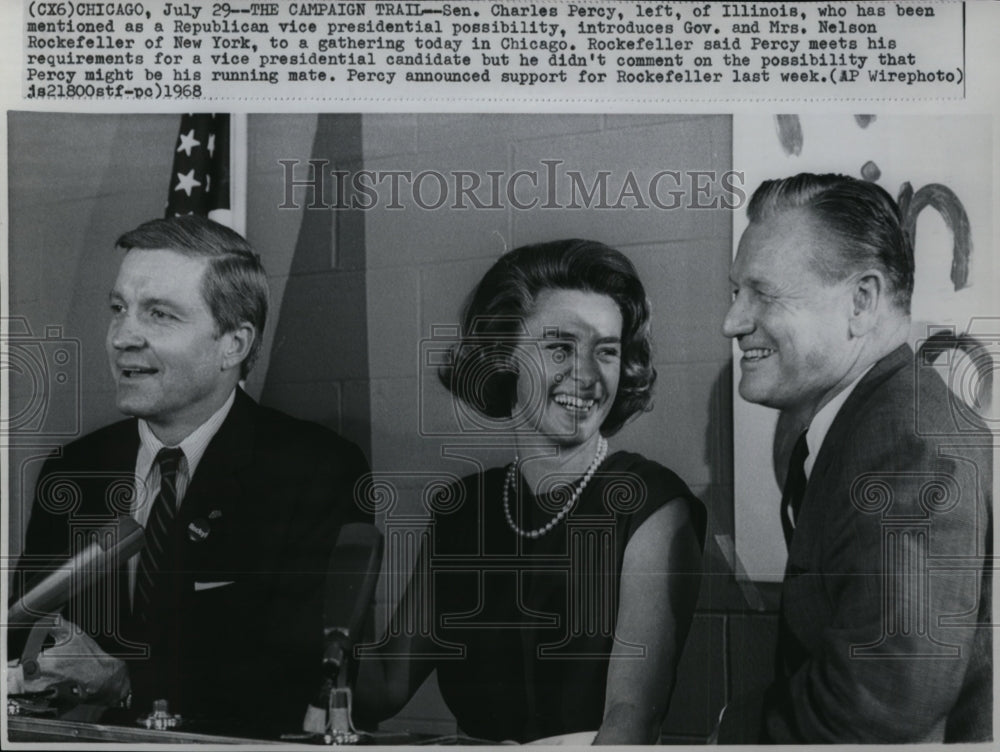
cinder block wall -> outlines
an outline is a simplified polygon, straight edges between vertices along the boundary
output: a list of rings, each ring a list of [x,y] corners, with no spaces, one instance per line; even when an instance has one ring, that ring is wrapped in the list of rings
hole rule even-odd
[[[332,204],[329,168],[358,170],[361,163],[361,115],[259,115],[249,118],[249,164],[247,234],[266,261],[271,281],[273,310],[265,341],[264,368],[257,375],[262,402],[333,429],[355,442],[370,456],[368,365],[368,333],[366,323],[365,217],[360,213],[341,213],[326,207],[309,209],[317,197]],[[298,190],[286,195],[286,168],[281,162],[294,160],[290,180],[306,180],[311,172],[308,163],[312,159],[329,161],[323,198]]]
[[[457,325],[463,299],[499,254],[523,244],[569,237],[594,238],[620,249],[634,261],[653,301],[655,360],[659,374],[655,406],[613,438],[611,446],[640,452],[677,471],[709,505],[711,523],[705,561],[709,569],[665,732],[665,740],[697,741],[707,736],[727,695],[729,611],[742,611],[744,599],[732,581],[731,567],[714,540],[732,534],[731,352],[719,329],[729,300],[728,269],[732,248],[731,212],[724,209],[516,209],[506,200],[502,209],[454,209],[452,200],[439,210],[422,209],[406,189],[400,192],[399,208],[387,208],[383,189],[380,205],[366,212],[367,289],[373,468],[389,474],[399,496],[391,514],[426,514],[419,499],[430,472],[468,474],[472,466],[443,456],[448,440],[426,435],[427,416],[445,415],[454,409],[451,398],[419,361],[419,343],[431,337],[436,325]],[[601,171],[610,171],[611,205],[629,171],[643,187],[659,170],[724,172],[731,169],[731,126],[729,117],[708,116],[518,115],[372,115],[363,120],[364,167],[368,170],[442,173],[498,171],[506,178],[523,169],[546,181],[547,161],[557,160],[559,171],[578,171],[589,186]],[[454,733],[454,721],[441,701],[433,677],[389,727]],[[486,452],[486,465],[509,461],[511,451]],[[563,178],[555,202],[567,207],[572,201]],[[434,203],[439,187],[429,179],[423,204]],[[394,604],[382,603],[383,620]],[[407,563],[387,562],[388,567],[405,568]]]
[[[714,116],[514,115],[289,115],[250,115],[247,236],[264,257],[272,288],[272,313],[262,358],[247,387],[265,403],[334,428],[362,446],[377,472],[396,474],[398,512],[421,512],[417,473],[470,473],[469,466],[441,457],[445,441],[421,435],[419,415],[449,415],[454,405],[441,387],[421,379],[420,344],[437,324],[456,324],[462,299],[497,256],[516,245],[566,237],[590,237],[618,247],[635,261],[654,304],[655,362],[660,373],[655,408],[614,437],[612,446],[641,452],[677,471],[709,505],[710,523],[702,595],[665,729],[664,741],[704,740],[724,701],[771,671],[766,647],[773,631],[773,594],[734,584],[728,546],[732,536],[731,354],[718,329],[727,304],[732,219],[728,210],[584,209],[423,210],[402,194],[403,209],[309,210],[300,190],[298,207],[282,209],[286,177],[280,159],[300,160],[298,180],[310,158],[327,159],[338,170],[476,171],[545,171],[543,160],[556,160],[591,183],[600,170],[612,171],[609,184],[617,188],[630,170],[642,186],[659,170],[727,171],[732,166],[730,118]],[[106,297],[119,263],[112,244],[121,232],[162,213],[179,119],[177,115],[74,115],[15,113],[9,114],[10,310],[38,339],[63,337],[76,359],[68,366],[69,382],[51,382],[44,411],[47,439],[23,430],[10,454],[10,553],[18,555],[35,478],[44,456],[61,443],[117,419],[103,345],[107,320]],[[447,732],[456,730],[431,681],[390,727]],[[11,414],[36,401],[41,382],[11,377]],[[510,451],[486,453],[488,462],[505,462]],[[327,197],[335,195],[333,182],[326,178]]]
[[[146,220],[164,215],[180,115],[79,115],[14,112],[8,116],[10,218],[9,253],[11,333],[19,336],[9,369],[14,444],[10,454],[10,551],[14,558],[20,553],[34,483],[43,461],[54,448],[122,417],[116,408],[104,343],[108,320],[107,298],[121,260],[113,245],[119,235]],[[368,402],[363,223],[336,220],[335,212],[283,208],[283,158],[309,159],[316,152],[340,161],[360,158],[360,116],[256,115],[248,117],[247,237],[262,256],[272,291],[271,312],[261,358],[247,381],[248,392],[265,403],[339,431],[370,451]],[[58,368],[51,359],[57,349],[68,351],[69,360]]]
[[[167,195],[170,163],[180,116],[92,115],[84,117],[53,113],[11,112],[8,116],[8,159],[9,231],[8,280],[2,280],[10,295],[11,361],[2,365],[9,371],[11,431],[9,506],[10,553],[16,556],[20,551],[34,484],[44,458],[57,446],[122,417],[114,406],[114,394],[104,344],[108,321],[108,297],[121,259],[113,246],[118,235],[147,219],[162,215]]]

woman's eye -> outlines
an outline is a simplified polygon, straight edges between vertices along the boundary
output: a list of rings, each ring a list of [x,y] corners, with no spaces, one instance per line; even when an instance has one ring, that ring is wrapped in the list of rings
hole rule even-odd
[[[567,343],[552,343],[545,346],[545,349],[553,363],[558,364],[562,364],[572,357],[572,347]]]

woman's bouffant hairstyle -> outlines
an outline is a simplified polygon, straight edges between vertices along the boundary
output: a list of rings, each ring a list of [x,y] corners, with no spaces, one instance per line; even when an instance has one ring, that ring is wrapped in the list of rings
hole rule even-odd
[[[465,303],[462,319],[462,340],[452,348],[450,362],[439,369],[439,378],[449,391],[484,415],[495,419],[510,418],[515,402],[518,375],[508,356],[514,343],[525,331],[524,320],[530,316],[539,293],[545,289],[580,290],[606,295],[616,302],[622,316],[620,381],[615,400],[601,428],[603,435],[615,434],[634,414],[649,409],[656,372],[652,364],[649,301],[633,264],[620,252],[595,240],[568,239],[519,247],[503,255],[484,276]]]

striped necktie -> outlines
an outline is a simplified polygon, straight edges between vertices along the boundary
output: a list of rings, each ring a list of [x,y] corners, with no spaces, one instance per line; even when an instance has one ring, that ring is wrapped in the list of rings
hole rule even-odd
[[[806,489],[807,481],[804,465],[805,461],[809,454],[808,444],[806,439],[807,431],[803,431],[796,443],[791,454],[782,496],[780,515],[786,545],[790,545],[795,528],[795,524]]]
[[[147,613],[154,597],[159,574],[169,559],[170,541],[174,521],[177,511],[177,476],[184,453],[180,448],[162,448],[155,457],[160,473],[160,491],[153,503],[145,529],[145,544],[137,569],[133,612],[142,622],[146,621]]]

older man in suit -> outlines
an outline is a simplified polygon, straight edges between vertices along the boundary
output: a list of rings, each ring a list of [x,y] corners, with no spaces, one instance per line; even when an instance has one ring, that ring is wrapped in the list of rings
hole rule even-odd
[[[145,223],[117,240],[124,256],[110,296],[110,321],[106,343],[119,409],[133,418],[105,427],[70,444],[45,464],[38,481],[20,569],[44,571],[66,557],[77,528],[125,512],[145,527],[146,546],[118,575],[73,599],[65,611],[109,653],[126,660],[131,676],[134,715],[148,712],[153,700],[166,698],[173,713],[224,722],[213,727],[241,733],[296,731],[321,678],[323,593],[327,559],[341,524],[371,519],[354,502],[354,483],[368,468],[359,448],[327,429],[257,405],[240,387],[259,351],[268,305],[268,284],[258,257],[239,234],[196,215]]]
[[[782,410],[782,425],[797,426],[780,512],[789,549],[781,602],[775,680],[761,698],[750,735],[736,739],[723,728],[719,741],[798,743],[843,742],[972,741],[992,738],[992,687],[989,574],[983,565],[991,550],[991,438],[974,416],[960,409],[941,376],[915,359],[908,343],[913,272],[913,252],[894,201],[877,185],[842,176],[805,174],[762,184],[748,204],[749,221],[732,268],[733,299],[722,330],[741,347],[739,394],[746,400]]]

